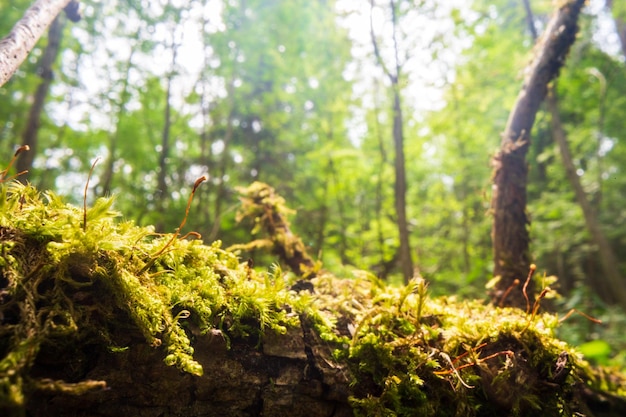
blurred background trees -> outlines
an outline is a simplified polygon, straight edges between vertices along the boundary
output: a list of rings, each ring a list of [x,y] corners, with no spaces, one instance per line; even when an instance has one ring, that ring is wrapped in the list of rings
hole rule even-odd
[[[35,135],[37,141],[29,173],[24,179],[80,202],[89,168],[96,156],[102,158],[93,175],[90,197],[115,194],[117,208],[128,218],[169,233],[178,226],[195,179],[206,173],[210,181],[199,188],[187,227],[202,234],[204,241],[221,240],[227,245],[249,240],[248,230],[234,221],[238,203],[235,187],[258,180],[270,183],[297,212],[291,225],[326,268],[342,275],[352,268],[367,269],[386,279],[400,282],[404,276],[399,225],[404,222],[410,261],[429,282],[433,293],[481,297],[493,271],[490,229],[491,159],[499,147],[500,137],[523,78],[522,72],[532,57],[533,42],[523,0],[473,1],[227,0],[84,1],[81,22],[55,26],[63,31],[51,72],[44,68],[51,39],[42,39],[18,72],[0,90],[0,159],[7,161],[24,139],[40,86],[49,82]],[[580,34],[555,87],[559,100],[559,114],[580,183],[616,258],[623,278],[626,265],[626,126],[625,7],[618,1],[593,0],[582,15]],[[580,309],[619,324],[626,320],[611,290],[607,290],[605,271],[554,139],[551,114],[544,106],[537,117],[529,150],[528,208],[533,261],[538,265],[538,275],[557,275],[564,298],[559,307]],[[571,319],[571,336],[580,344],[599,337],[617,346],[626,342],[614,324],[601,330],[583,320]],[[0,33],[7,33],[31,2],[20,0],[0,3]],[[404,158],[405,214],[398,210],[398,140],[393,135],[401,127]],[[552,11],[551,0],[530,0],[535,28],[541,34]],[[275,262],[264,253],[250,254],[258,264]]]

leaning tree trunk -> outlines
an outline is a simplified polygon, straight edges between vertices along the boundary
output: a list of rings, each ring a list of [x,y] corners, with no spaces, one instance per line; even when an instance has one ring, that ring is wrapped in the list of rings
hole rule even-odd
[[[45,30],[62,10],[66,7],[66,13],[71,21],[77,21],[80,17],[78,13],[78,5],[76,1],[72,0],[38,0],[35,4],[28,9],[21,20],[16,24],[8,35],[4,39],[0,40],[0,86],[4,85],[18,68],[32,49]]]
[[[616,302],[622,305],[626,305],[626,290],[619,269],[617,259],[611,246],[602,229],[596,213],[583,188],[574,163],[568,143],[566,133],[560,118],[559,105],[554,86],[551,93],[546,98],[548,112],[551,114],[552,135],[559,148],[561,156],[568,180],[575,193],[577,202],[581,206],[587,227],[599,252],[601,266],[605,274],[605,280],[593,280],[592,285],[608,302]],[[528,23],[533,39],[537,38],[532,11],[528,0],[524,0]]]
[[[530,142],[530,134],[538,108],[546,95],[548,83],[556,77],[576,36],[578,17],[584,4],[584,0],[569,0],[561,5],[548,24],[544,34],[536,46],[535,57],[529,69],[524,85],[510,114],[502,137],[501,148],[493,160],[494,164],[492,206],[494,218],[492,231],[494,258],[494,275],[500,278],[490,294],[492,301],[500,304],[521,307],[526,307],[527,303],[520,284],[528,274],[530,265],[528,219],[526,207],[527,164],[525,158]],[[528,294],[533,294],[534,289],[531,282],[526,289]]]

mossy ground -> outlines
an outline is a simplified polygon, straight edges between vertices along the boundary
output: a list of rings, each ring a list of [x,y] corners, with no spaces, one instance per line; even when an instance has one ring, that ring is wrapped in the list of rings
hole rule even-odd
[[[0,185],[0,410],[20,410],[38,390],[80,393],[103,388],[107,382],[84,379],[87,361],[77,361],[73,380],[55,380],[30,373],[42,350],[59,352],[59,358],[66,358],[85,344],[114,352],[124,350],[129,343],[145,343],[164,351],[165,363],[200,377],[204,369],[194,359],[194,338],[217,329],[226,337],[245,337],[258,344],[264,332],[286,333],[288,327],[297,327],[304,316],[335,352],[335,361],[349,370],[352,382],[352,402],[356,415],[379,416],[526,416],[567,416],[587,413],[579,392],[583,389],[606,389],[617,395],[626,395],[626,384],[620,379],[599,378],[573,348],[553,337],[559,318],[550,314],[530,315],[520,310],[496,308],[478,301],[457,301],[453,297],[429,298],[425,281],[418,279],[403,287],[391,287],[364,272],[345,280],[307,267],[306,275],[316,290],[297,292],[291,288],[303,277],[283,272],[278,266],[258,271],[216,242],[205,244],[200,239],[181,239],[178,234],[156,234],[152,229],[119,220],[111,199],[99,199],[87,210],[68,205],[52,193],[41,193],[32,187],[15,182]],[[130,329],[144,340],[135,340],[120,336]],[[272,204],[257,213],[265,216]]]

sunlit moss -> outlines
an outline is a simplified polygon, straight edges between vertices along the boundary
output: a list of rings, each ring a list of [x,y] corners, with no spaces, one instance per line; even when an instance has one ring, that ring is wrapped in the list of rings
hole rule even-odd
[[[479,301],[458,301],[453,297],[429,298],[425,281],[417,278],[405,286],[388,286],[370,273],[360,272],[350,279],[339,279],[317,268],[311,282],[315,291],[294,292],[290,286],[301,277],[285,273],[276,265],[266,271],[257,271],[215,242],[208,245],[198,240],[181,239],[176,235],[156,235],[152,229],[119,220],[110,199],[99,199],[86,211],[66,204],[52,193],[40,193],[32,187],[14,183],[0,185],[0,405],[22,406],[29,389],[80,393],[103,387],[100,381],[83,381],[70,384],[63,381],[37,380],[29,372],[42,346],[53,344],[61,348],[95,340],[112,352],[125,351],[119,329],[131,329],[156,349],[162,349],[165,363],[200,377],[203,368],[194,358],[193,338],[218,328],[226,338],[250,336],[253,344],[267,331],[285,334],[289,327],[301,326],[301,318],[312,324],[322,340],[334,349],[334,361],[349,372],[351,380],[351,402],[357,416],[526,416],[569,416],[577,412],[579,387],[608,390],[619,395],[626,394],[624,381],[592,371],[576,350],[554,337],[559,318],[550,314],[533,315],[517,309],[492,307]],[[271,216],[268,206],[258,216]]]
[[[220,326],[230,335],[241,336],[262,332],[265,328],[284,333],[287,326],[298,325],[298,317],[284,310],[283,306],[294,304],[295,293],[288,291],[281,271],[259,273],[239,262],[235,255],[220,248],[219,241],[207,246],[200,241],[175,239],[168,245],[173,235],[156,235],[151,228],[141,228],[116,219],[120,215],[111,209],[112,199],[98,199],[86,213],[87,224],[84,228],[84,210],[65,204],[53,193],[39,193],[33,187],[15,183],[1,185],[4,200],[0,201],[0,261],[1,281],[0,318],[3,322],[0,332],[0,402],[20,405],[24,400],[22,388],[42,343],[69,344],[96,335],[102,343],[109,343],[113,349],[118,349],[112,329],[127,317],[151,345],[166,348],[165,363],[195,375],[202,375],[202,368],[193,358],[194,351],[186,327],[191,322],[201,333]]]

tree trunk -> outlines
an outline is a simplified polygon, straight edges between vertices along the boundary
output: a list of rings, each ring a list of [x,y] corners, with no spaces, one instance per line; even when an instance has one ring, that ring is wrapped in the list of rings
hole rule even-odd
[[[74,352],[64,352],[39,364],[33,371],[71,380],[77,369],[89,368],[87,378],[91,383],[106,381],[107,390],[96,388],[82,395],[68,395],[58,386],[39,385],[26,406],[30,417],[64,416],[86,417],[91,416],[111,417],[124,416],[195,416],[218,417],[270,416],[317,417],[351,417],[353,413],[348,401],[349,384],[347,369],[333,365],[332,351],[309,326],[303,323],[301,329],[291,329],[284,336],[270,332],[263,338],[260,350],[250,340],[232,340],[228,342],[219,330],[198,337],[195,349],[195,359],[204,367],[204,376],[200,377],[184,374],[163,362],[164,352],[141,342],[141,334],[128,335],[128,348],[123,352],[114,353],[106,350],[89,351],[89,346],[80,347]],[[68,383],[66,392],[77,386]],[[89,357],[89,365],[83,361]]]
[[[221,153],[221,159],[217,165],[219,166],[218,173],[219,180],[215,196],[213,214],[213,221],[210,233],[208,237],[209,240],[217,240],[220,231],[223,211],[222,205],[227,199],[228,188],[225,179],[230,166],[230,148],[234,135],[235,101],[235,88],[234,83],[237,75],[233,73],[227,89],[229,108],[227,118],[227,122],[226,131],[223,138],[223,149]]]
[[[379,118],[380,108],[378,99],[379,93],[378,93],[380,85],[377,81],[375,84],[374,113],[375,124],[376,130],[375,135],[377,139],[378,148],[380,155],[380,161],[378,167],[378,171],[376,179],[375,196],[375,211],[379,260],[378,266],[380,264],[379,278],[386,279],[389,272],[388,268],[384,268],[386,261],[385,251],[386,245],[386,240],[383,226],[384,208],[383,210],[384,193],[383,188],[385,184],[384,177],[385,168],[388,163],[387,152]]]
[[[334,165],[332,155],[329,155],[327,172],[329,172],[331,181],[334,183],[336,189],[335,196],[337,205],[338,235],[338,244],[335,249],[337,250],[341,261],[343,265],[348,265],[352,263],[347,254],[348,244],[347,238],[349,222],[347,219],[344,201],[344,196],[345,194],[341,188],[340,178]]]
[[[408,283],[414,273],[409,238],[408,224],[406,210],[406,193],[407,189],[404,148],[403,122],[398,81],[395,76],[393,88],[394,103],[393,110],[393,134],[395,150],[395,186],[394,190],[396,211],[397,215],[397,223],[400,242],[399,251],[399,258],[405,283]]]
[[[538,108],[546,95],[548,83],[556,77],[576,36],[577,30],[577,20],[585,0],[571,0],[561,5],[548,24],[543,37],[537,44],[534,60],[529,69],[527,77],[509,117],[502,139],[500,150],[493,160],[494,169],[493,180],[492,208],[494,217],[492,232],[494,257],[494,275],[500,278],[490,295],[494,303],[525,308],[527,304],[520,285],[528,274],[530,262],[528,225],[529,221],[526,211],[526,196],[527,166],[525,158],[530,142],[530,134]],[[534,289],[531,282],[527,289],[528,295],[532,296]]]
[[[592,281],[592,285],[598,294],[602,294],[607,301],[626,305],[626,291],[618,266],[618,262],[608,240],[603,232],[595,211],[583,188],[576,170],[567,140],[567,136],[562,124],[560,116],[557,96],[554,87],[546,99],[548,110],[551,116],[552,130],[553,137],[559,148],[568,180],[575,193],[576,199],[582,209],[586,224],[594,242],[600,253],[600,262],[607,278],[606,282],[596,280]],[[529,28],[535,40],[537,36],[533,20],[533,14],[528,0],[524,0]],[[603,105],[601,105],[598,131],[602,132],[603,122]],[[610,1],[606,5],[611,7]],[[563,263],[560,259],[559,265]]]
[[[171,77],[174,75],[169,75],[167,82],[166,99],[164,119],[164,123],[161,138],[161,150],[159,156],[159,167],[157,183],[157,189],[155,199],[157,206],[157,211],[162,213],[165,199],[169,198],[168,194],[167,175],[167,164],[169,155],[170,147],[171,115]],[[159,225],[156,227],[163,226],[164,225]]]
[[[372,14],[370,12],[370,33],[376,59],[391,83],[393,102],[393,137],[395,153],[394,165],[395,171],[394,198],[395,198],[396,220],[399,238],[398,256],[404,281],[407,284],[414,274],[409,237],[408,224],[406,210],[406,192],[407,188],[404,149],[403,118],[401,105],[399,81],[401,72],[401,65],[399,59],[398,43],[396,39],[397,19],[397,6],[393,0],[389,0],[389,5],[392,15],[392,30],[394,46],[394,54],[395,60],[393,73],[387,68],[380,53],[373,27]],[[375,0],[371,0],[370,5],[373,10]]]
[[[0,41],[0,86],[4,85],[18,68],[25,59],[45,30],[60,12],[64,8],[70,3],[70,0],[39,0],[26,11],[22,19],[14,26],[9,35]]]
[[[41,116],[48,92],[54,76],[52,67],[58,55],[63,27],[61,19],[57,17],[50,26],[48,36],[48,44],[42,57],[38,72],[42,79],[35,93],[33,103],[30,110],[26,127],[22,135],[22,141],[21,145],[28,145],[31,151],[26,153],[22,157],[17,160],[17,171],[20,172],[30,170],[36,153]]]
[[[554,94],[550,94],[547,99],[548,106],[552,120],[552,129],[555,140],[558,144],[567,177],[575,193],[576,199],[582,209],[587,227],[598,250],[600,263],[605,274],[606,282],[603,282],[599,279],[594,280],[593,285],[601,287],[599,293],[603,293],[613,298],[607,301],[626,306],[626,287],[618,268],[619,263],[608,240],[603,232],[595,211],[592,207],[581,184],[567,141],[566,134],[562,125],[559,113],[557,99]],[[608,291],[601,291],[604,284],[608,287]]]

